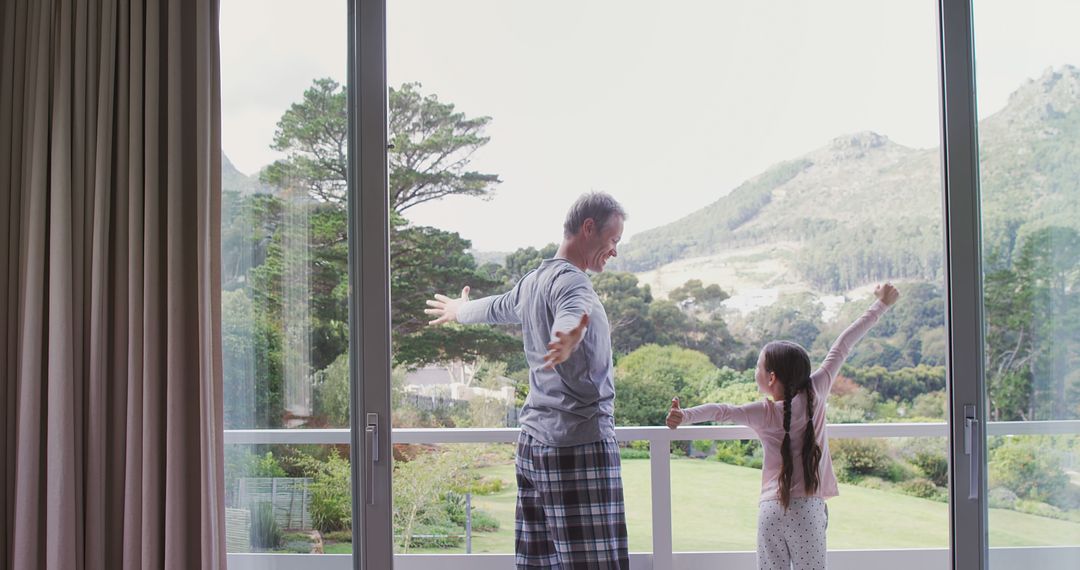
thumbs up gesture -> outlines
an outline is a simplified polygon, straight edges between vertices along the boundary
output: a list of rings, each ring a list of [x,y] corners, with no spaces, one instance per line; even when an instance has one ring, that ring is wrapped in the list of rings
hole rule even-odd
[[[674,429],[681,425],[684,418],[684,413],[680,407],[679,401],[677,397],[674,397],[671,402],[671,406],[667,416],[666,423],[669,428]]]

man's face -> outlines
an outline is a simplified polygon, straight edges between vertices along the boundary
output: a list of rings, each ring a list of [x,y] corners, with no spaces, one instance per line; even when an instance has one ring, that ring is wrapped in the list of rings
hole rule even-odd
[[[608,259],[617,256],[617,246],[621,238],[623,230],[623,216],[613,215],[608,220],[604,228],[598,231],[595,222],[591,219],[586,221],[587,251],[587,269],[598,273],[603,271]]]

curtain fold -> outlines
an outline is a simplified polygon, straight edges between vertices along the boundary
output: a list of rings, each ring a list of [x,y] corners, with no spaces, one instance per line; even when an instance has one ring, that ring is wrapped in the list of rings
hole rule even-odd
[[[0,12],[0,265],[0,383],[3,467],[0,471],[0,569],[225,568],[220,316],[220,86],[217,0],[8,0]]]

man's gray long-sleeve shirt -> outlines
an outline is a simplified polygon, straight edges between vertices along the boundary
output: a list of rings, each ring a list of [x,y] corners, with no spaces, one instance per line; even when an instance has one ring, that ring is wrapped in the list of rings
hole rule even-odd
[[[547,259],[535,270],[527,274],[507,293],[468,302],[459,309],[456,319],[463,324],[521,324],[524,349],[530,372],[530,390],[518,419],[523,430],[543,444],[562,447],[586,444],[614,437],[614,386],[610,328],[606,313],[587,274],[564,259]],[[551,370],[543,368],[548,343],[556,340],[555,331],[566,332],[577,326],[583,313],[588,313],[590,321],[582,341],[566,361]]]

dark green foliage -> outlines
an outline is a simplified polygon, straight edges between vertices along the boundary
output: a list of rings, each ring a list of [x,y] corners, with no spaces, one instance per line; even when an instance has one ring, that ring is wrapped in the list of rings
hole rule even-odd
[[[862,368],[844,367],[843,374],[853,380],[859,385],[887,400],[911,401],[921,394],[945,389],[945,368],[941,366],[932,367],[921,365],[913,368],[907,368],[891,371],[882,366],[877,366]]]
[[[499,281],[489,278],[479,271],[473,258],[468,252],[470,243],[455,233],[424,226],[398,226],[391,232],[391,291],[392,303],[391,318],[395,349],[394,357],[396,365],[416,365],[460,358],[471,360],[481,357],[500,359],[505,355],[520,350],[520,340],[489,326],[427,327],[429,317],[423,313],[426,300],[439,293],[457,296],[463,285],[471,285],[473,299],[501,291]]]
[[[639,286],[637,277],[631,273],[605,272],[592,277],[594,288],[604,306],[611,327],[612,345],[613,351],[618,354],[626,354],[655,339],[655,329],[649,313],[653,299],[650,289],[647,285]]]
[[[502,281],[504,288],[512,287],[526,274],[539,266],[541,261],[554,257],[558,249],[558,244],[551,243],[539,249],[532,247],[521,248],[505,256],[504,264],[496,269],[493,276]]]
[[[830,292],[843,292],[870,282],[901,279],[936,281],[941,278],[943,265],[941,228],[916,221],[891,220],[886,223],[866,224],[823,233],[809,241],[794,260],[794,265],[803,278],[819,290]],[[882,236],[888,236],[888,248],[881,242]]]

